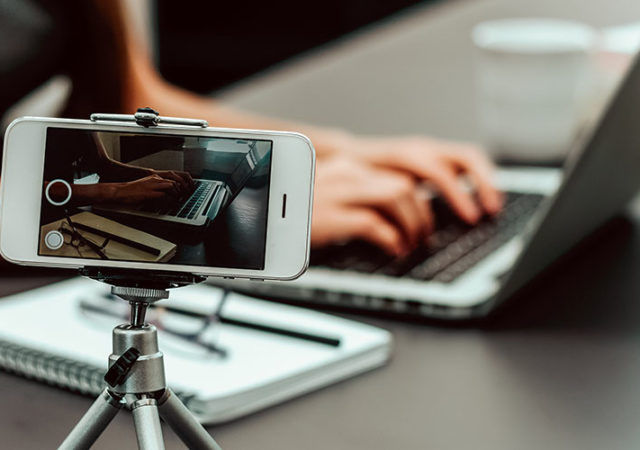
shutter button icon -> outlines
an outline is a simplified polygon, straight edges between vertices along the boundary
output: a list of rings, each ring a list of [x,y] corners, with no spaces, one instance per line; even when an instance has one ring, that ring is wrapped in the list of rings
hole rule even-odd
[[[54,250],[61,248],[64,243],[64,238],[62,234],[57,230],[53,230],[48,232],[45,236],[45,244],[49,249]]]
[[[68,203],[72,196],[72,189],[69,183],[62,179],[55,179],[49,182],[45,190],[45,196],[49,203],[55,206],[62,206]],[[50,194],[50,190],[52,186],[58,183],[61,184],[67,189],[67,196],[63,200],[59,201],[55,201],[51,198]]]

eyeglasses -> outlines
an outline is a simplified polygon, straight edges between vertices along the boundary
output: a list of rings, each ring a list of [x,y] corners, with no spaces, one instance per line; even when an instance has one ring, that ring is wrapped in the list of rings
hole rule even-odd
[[[149,305],[149,321],[159,329],[176,338],[175,344],[176,350],[183,354],[198,358],[208,355],[214,355],[225,358],[229,352],[216,342],[216,331],[220,329],[217,325],[222,324],[314,343],[331,347],[339,347],[341,343],[341,337],[281,327],[267,323],[262,323],[230,317],[222,313],[230,291],[223,290],[222,295],[213,313],[204,313],[173,306],[162,306],[153,303]],[[89,300],[82,298],[79,303],[82,314],[116,318],[125,320],[129,318],[125,304],[114,295],[105,293],[103,296]],[[194,352],[193,347],[200,348],[200,352]],[[170,343],[164,340],[163,345]],[[205,355],[201,354],[204,349]]]
[[[109,238],[105,239],[102,244],[98,244],[80,233],[75,224],[67,214],[64,221],[59,226],[58,230],[64,237],[64,243],[75,248],[80,257],[88,257],[82,253],[87,251],[87,249],[96,253],[103,260],[109,259],[103,251],[109,242]]]
[[[163,341],[163,345],[167,344],[185,356],[191,356],[195,358],[200,358],[204,356],[210,356],[227,357],[228,353],[226,349],[220,346],[216,341],[215,331],[219,320],[220,311],[225,302],[225,296],[220,302],[215,312],[211,314],[194,316],[177,321],[170,321],[174,318],[162,313],[162,307],[154,308],[156,313],[151,316],[149,322],[157,327],[160,331],[177,339],[173,346],[170,341]],[[110,294],[105,294],[98,302],[80,299],[78,305],[82,313],[88,316],[95,314],[121,319],[128,320],[128,310],[121,308],[115,307],[117,298]],[[190,344],[185,347],[185,343]]]

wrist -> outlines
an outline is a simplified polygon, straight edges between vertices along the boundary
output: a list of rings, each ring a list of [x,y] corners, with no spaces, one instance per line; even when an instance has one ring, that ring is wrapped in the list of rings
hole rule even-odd
[[[120,201],[122,196],[122,189],[126,183],[105,183],[101,185],[101,189],[99,195],[100,202],[109,202]],[[100,186],[99,184],[96,186]]]
[[[314,136],[313,141],[317,151],[318,157],[329,157],[349,155],[356,151],[356,143],[357,139],[355,135],[347,131],[340,129],[326,129]]]

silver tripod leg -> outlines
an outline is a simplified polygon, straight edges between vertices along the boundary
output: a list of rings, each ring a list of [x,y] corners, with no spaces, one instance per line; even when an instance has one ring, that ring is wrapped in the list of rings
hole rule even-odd
[[[145,322],[145,313],[150,302],[168,298],[168,291],[164,289],[132,287],[112,286],[112,293],[131,303],[131,319],[129,323],[115,327],[112,336],[112,353],[109,357],[109,368],[104,380],[112,387],[102,392],[87,412],[61,445],[62,450],[80,450],[89,449],[119,411],[126,403],[124,398],[135,395],[138,400],[132,399],[130,405],[132,411],[139,450],[164,450],[164,446],[159,413],[165,419],[176,433],[190,449],[222,450],[219,446],[179,399],[166,386],[163,353],[158,349],[157,328]],[[185,282],[181,277],[170,286],[180,285]],[[162,391],[161,399],[157,402],[155,395]]]
[[[156,400],[150,398],[146,398],[135,401],[132,405],[132,411],[139,450],[163,450],[165,449]]]
[[[158,408],[161,416],[170,426],[188,448],[196,450],[221,450],[221,448],[201,424],[195,418],[187,408],[168,387],[159,402]]]
[[[89,449],[107,427],[118,412],[125,404],[122,399],[114,396],[106,388],[96,399],[89,409],[69,434],[59,448],[59,450],[80,450]]]

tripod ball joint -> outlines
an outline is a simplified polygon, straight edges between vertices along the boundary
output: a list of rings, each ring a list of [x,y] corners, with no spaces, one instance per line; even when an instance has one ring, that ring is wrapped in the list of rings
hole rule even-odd
[[[105,382],[111,387],[115,387],[121,384],[125,381],[131,370],[141,354],[136,348],[130,347],[115,361],[106,373],[104,377]]]

